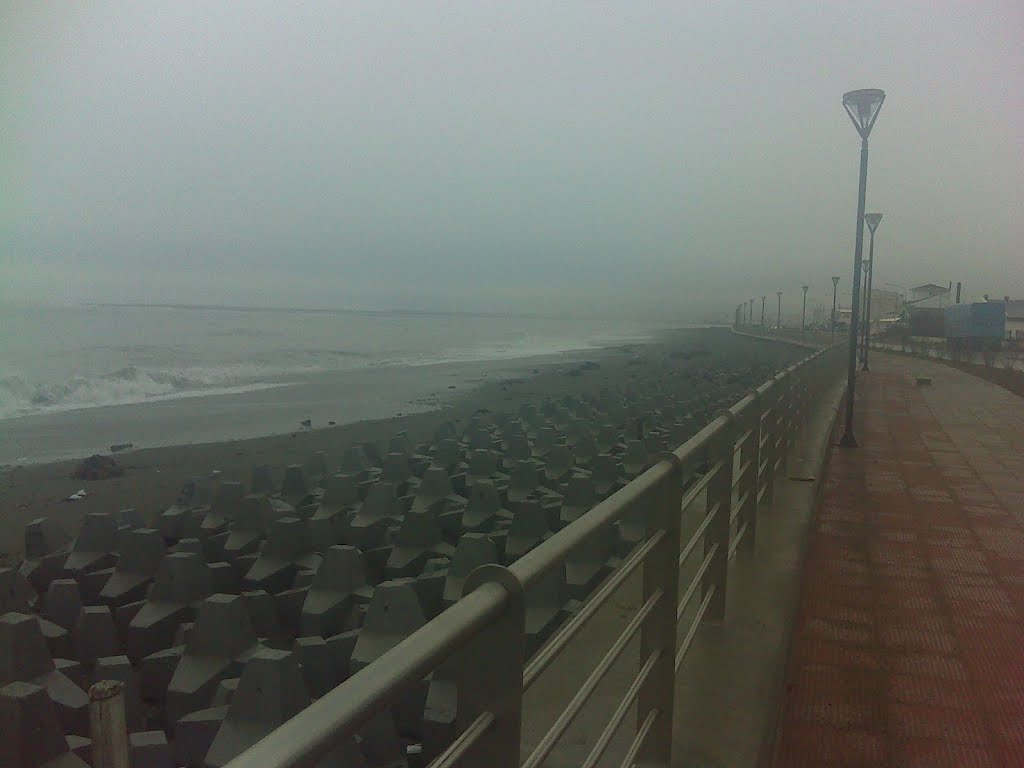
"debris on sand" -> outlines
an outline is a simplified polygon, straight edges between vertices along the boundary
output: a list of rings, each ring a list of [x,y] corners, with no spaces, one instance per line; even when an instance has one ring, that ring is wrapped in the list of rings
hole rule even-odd
[[[132,442],[126,442],[128,443],[123,443],[111,445],[110,448],[111,453],[115,453],[130,449],[134,447]]]
[[[71,476],[76,479],[87,480],[100,480],[123,475],[123,470],[112,457],[96,454],[85,459],[79,464]]]
[[[68,502],[77,501],[83,498],[87,495],[84,489],[80,489],[80,490],[62,500]]]
[[[582,376],[587,371],[600,369],[600,364],[594,361],[590,361],[588,360],[575,367],[567,372],[566,375],[574,377]]]

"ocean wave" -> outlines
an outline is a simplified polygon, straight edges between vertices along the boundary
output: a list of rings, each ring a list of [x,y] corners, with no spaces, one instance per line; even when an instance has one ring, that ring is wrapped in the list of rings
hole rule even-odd
[[[105,406],[122,405],[208,395],[237,393],[284,386],[289,382],[259,380],[266,371],[253,366],[239,366],[207,370],[150,370],[129,366],[94,376],[77,375],[60,382],[41,382],[17,372],[0,378],[0,419],[39,413],[63,411]]]

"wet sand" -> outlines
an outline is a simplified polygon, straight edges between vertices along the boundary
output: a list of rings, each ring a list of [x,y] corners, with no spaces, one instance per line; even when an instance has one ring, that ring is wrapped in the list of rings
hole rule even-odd
[[[81,481],[71,477],[80,459],[33,465],[6,465],[0,472],[0,562],[16,560],[21,554],[24,523],[48,515],[74,533],[85,513],[133,508],[150,520],[172,504],[185,479],[218,471],[221,479],[248,482],[253,465],[270,464],[279,467],[304,462],[314,451],[326,451],[330,461],[337,461],[345,447],[368,440],[384,446],[399,431],[406,430],[414,442],[426,441],[443,420],[462,422],[478,409],[515,410],[524,402],[542,403],[545,399],[621,386],[648,376],[655,367],[682,371],[690,367],[778,364],[803,356],[799,350],[732,335],[726,328],[671,332],[657,342],[538,358],[488,363],[463,363],[369,372],[358,388],[338,389],[329,376],[309,383],[308,408],[284,416],[281,423],[297,427],[303,418],[314,418],[314,426],[325,423],[327,413],[337,414],[338,426],[227,441],[201,442],[200,436],[191,444],[127,451],[114,457],[124,469],[123,476],[94,481]],[[262,390],[236,412],[218,414],[216,398],[176,401],[161,418],[173,420],[181,408],[206,408],[213,419],[230,418],[238,421],[240,438],[245,435],[244,421],[261,413],[260,401],[275,390]],[[396,400],[388,392],[408,391],[407,382],[388,381],[395,376],[418,376],[425,394],[415,402]],[[125,405],[110,426],[111,434],[125,433]],[[83,419],[113,418],[113,414],[93,413],[113,409],[91,409]],[[346,413],[353,413],[363,407],[361,420],[344,423]],[[82,488],[87,496],[78,502],[62,501]],[[707,351],[685,360],[682,353],[698,349]],[[267,430],[266,422],[254,422],[249,428]],[[138,408],[164,408],[166,403],[152,403]],[[584,361],[596,362],[598,367],[580,368]],[[377,402],[379,416],[367,408]],[[161,423],[150,416],[153,429]]]

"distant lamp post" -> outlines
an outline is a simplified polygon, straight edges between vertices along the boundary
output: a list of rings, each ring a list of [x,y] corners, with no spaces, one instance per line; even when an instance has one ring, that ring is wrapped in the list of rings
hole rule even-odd
[[[848,383],[846,397],[846,423],[840,445],[846,447],[857,447],[857,442],[854,435],[854,403],[856,379],[857,345],[857,336],[860,320],[859,316],[861,263],[862,259],[868,159],[868,140],[885,98],[885,92],[879,89],[862,89],[848,92],[843,95],[843,105],[862,139],[861,150],[853,278],[853,289],[848,357]]]
[[[865,320],[867,316],[867,301],[868,303],[867,290],[868,276],[870,265],[869,260],[862,260],[861,313],[861,324],[858,330],[859,338],[859,360],[863,363],[864,355],[864,345],[866,336],[865,329]]]
[[[781,332],[781,301],[782,291],[777,291],[778,302],[777,325],[777,330]]]
[[[837,288],[840,277],[838,276],[833,276],[832,280],[834,287],[833,303],[831,328],[832,342],[834,345],[835,341],[836,319],[837,293]]]
[[[806,298],[809,285],[802,285],[803,299],[802,311],[801,328],[801,334],[804,335],[805,333],[806,325],[805,321],[806,315]]]
[[[762,330],[765,326],[765,308],[766,296],[762,296],[761,299],[762,303],[761,314],[761,324]]]
[[[869,371],[868,359],[871,339],[871,305],[873,278],[873,267],[875,262],[874,253],[874,240],[875,232],[882,218],[882,213],[867,213],[864,218],[870,233],[870,237],[868,266],[867,298],[865,317],[866,324],[863,357],[862,371]]]

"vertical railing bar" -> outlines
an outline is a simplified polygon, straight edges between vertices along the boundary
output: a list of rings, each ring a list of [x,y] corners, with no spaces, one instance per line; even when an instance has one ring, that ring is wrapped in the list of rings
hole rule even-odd
[[[715,504],[712,508],[705,516],[703,520],[698,526],[688,543],[683,549],[678,559],[678,565],[682,566],[688,558],[714,516],[718,508],[718,504]]]
[[[708,511],[716,510],[704,538],[705,556],[710,552],[715,553],[702,581],[703,594],[712,593],[714,597],[707,614],[709,620],[722,621],[725,616],[728,573],[728,560],[727,551],[729,543],[732,513],[732,485],[733,461],[724,461],[722,468],[709,486],[706,503]],[[737,428],[736,418],[730,411],[724,411],[728,418],[724,427],[719,433],[717,441],[712,442],[708,449],[710,455],[723,451],[730,457],[733,437]],[[716,588],[711,592],[712,584]]]
[[[729,556],[730,560],[734,556],[737,549],[744,536],[748,531],[748,527],[747,523],[743,523],[737,531],[735,536],[729,547]]]
[[[704,560],[697,570],[682,598],[680,598],[677,608],[677,622],[683,615],[688,604],[701,581],[702,577],[717,549],[717,543],[707,554]]]
[[[662,529],[656,532],[643,544],[636,548],[627,559],[586,601],[577,613],[560,628],[529,661],[524,672],[524,691],[530,688],[540,675],[558,655],[564,647],[583,627],[614,592],[644,560],[649,553],[665,536],[666,532]]]
[[[694,637],[698,626],[699,626],[713,594],[713,588],[704,598],[694,617],[685,637],[676,654],[675,661],[675,670],[677,672]]]
[[[449,768],[457,763],[476,742],[495,722],[495,715],[490,712],[482,712],[448,747],[445,751],[428,764],[428,768]]]
[[[579,688],[559,717],[523,763],[521,768],[536,768],[547,758],[554,747],[573,721],[612,665],[619,657],[639,629],[643,621],[664,595],[659,590],[650,597],[619,636],[605,655]]]
[[[663,655],[660,649],[650,655],[630,685],[621,701],[587,757],[582,764],[580,768],[594,768],[603,755],[609,744],[638,695],[640,688],[654,668],[657,661]]]
[[[636,765],[636,760],[639,753],[643,746],[649,732],[660,714],[659,709],[654,709],[649,711],[638,731],[624,759],[621,764],[622,768],[631,768]]]

